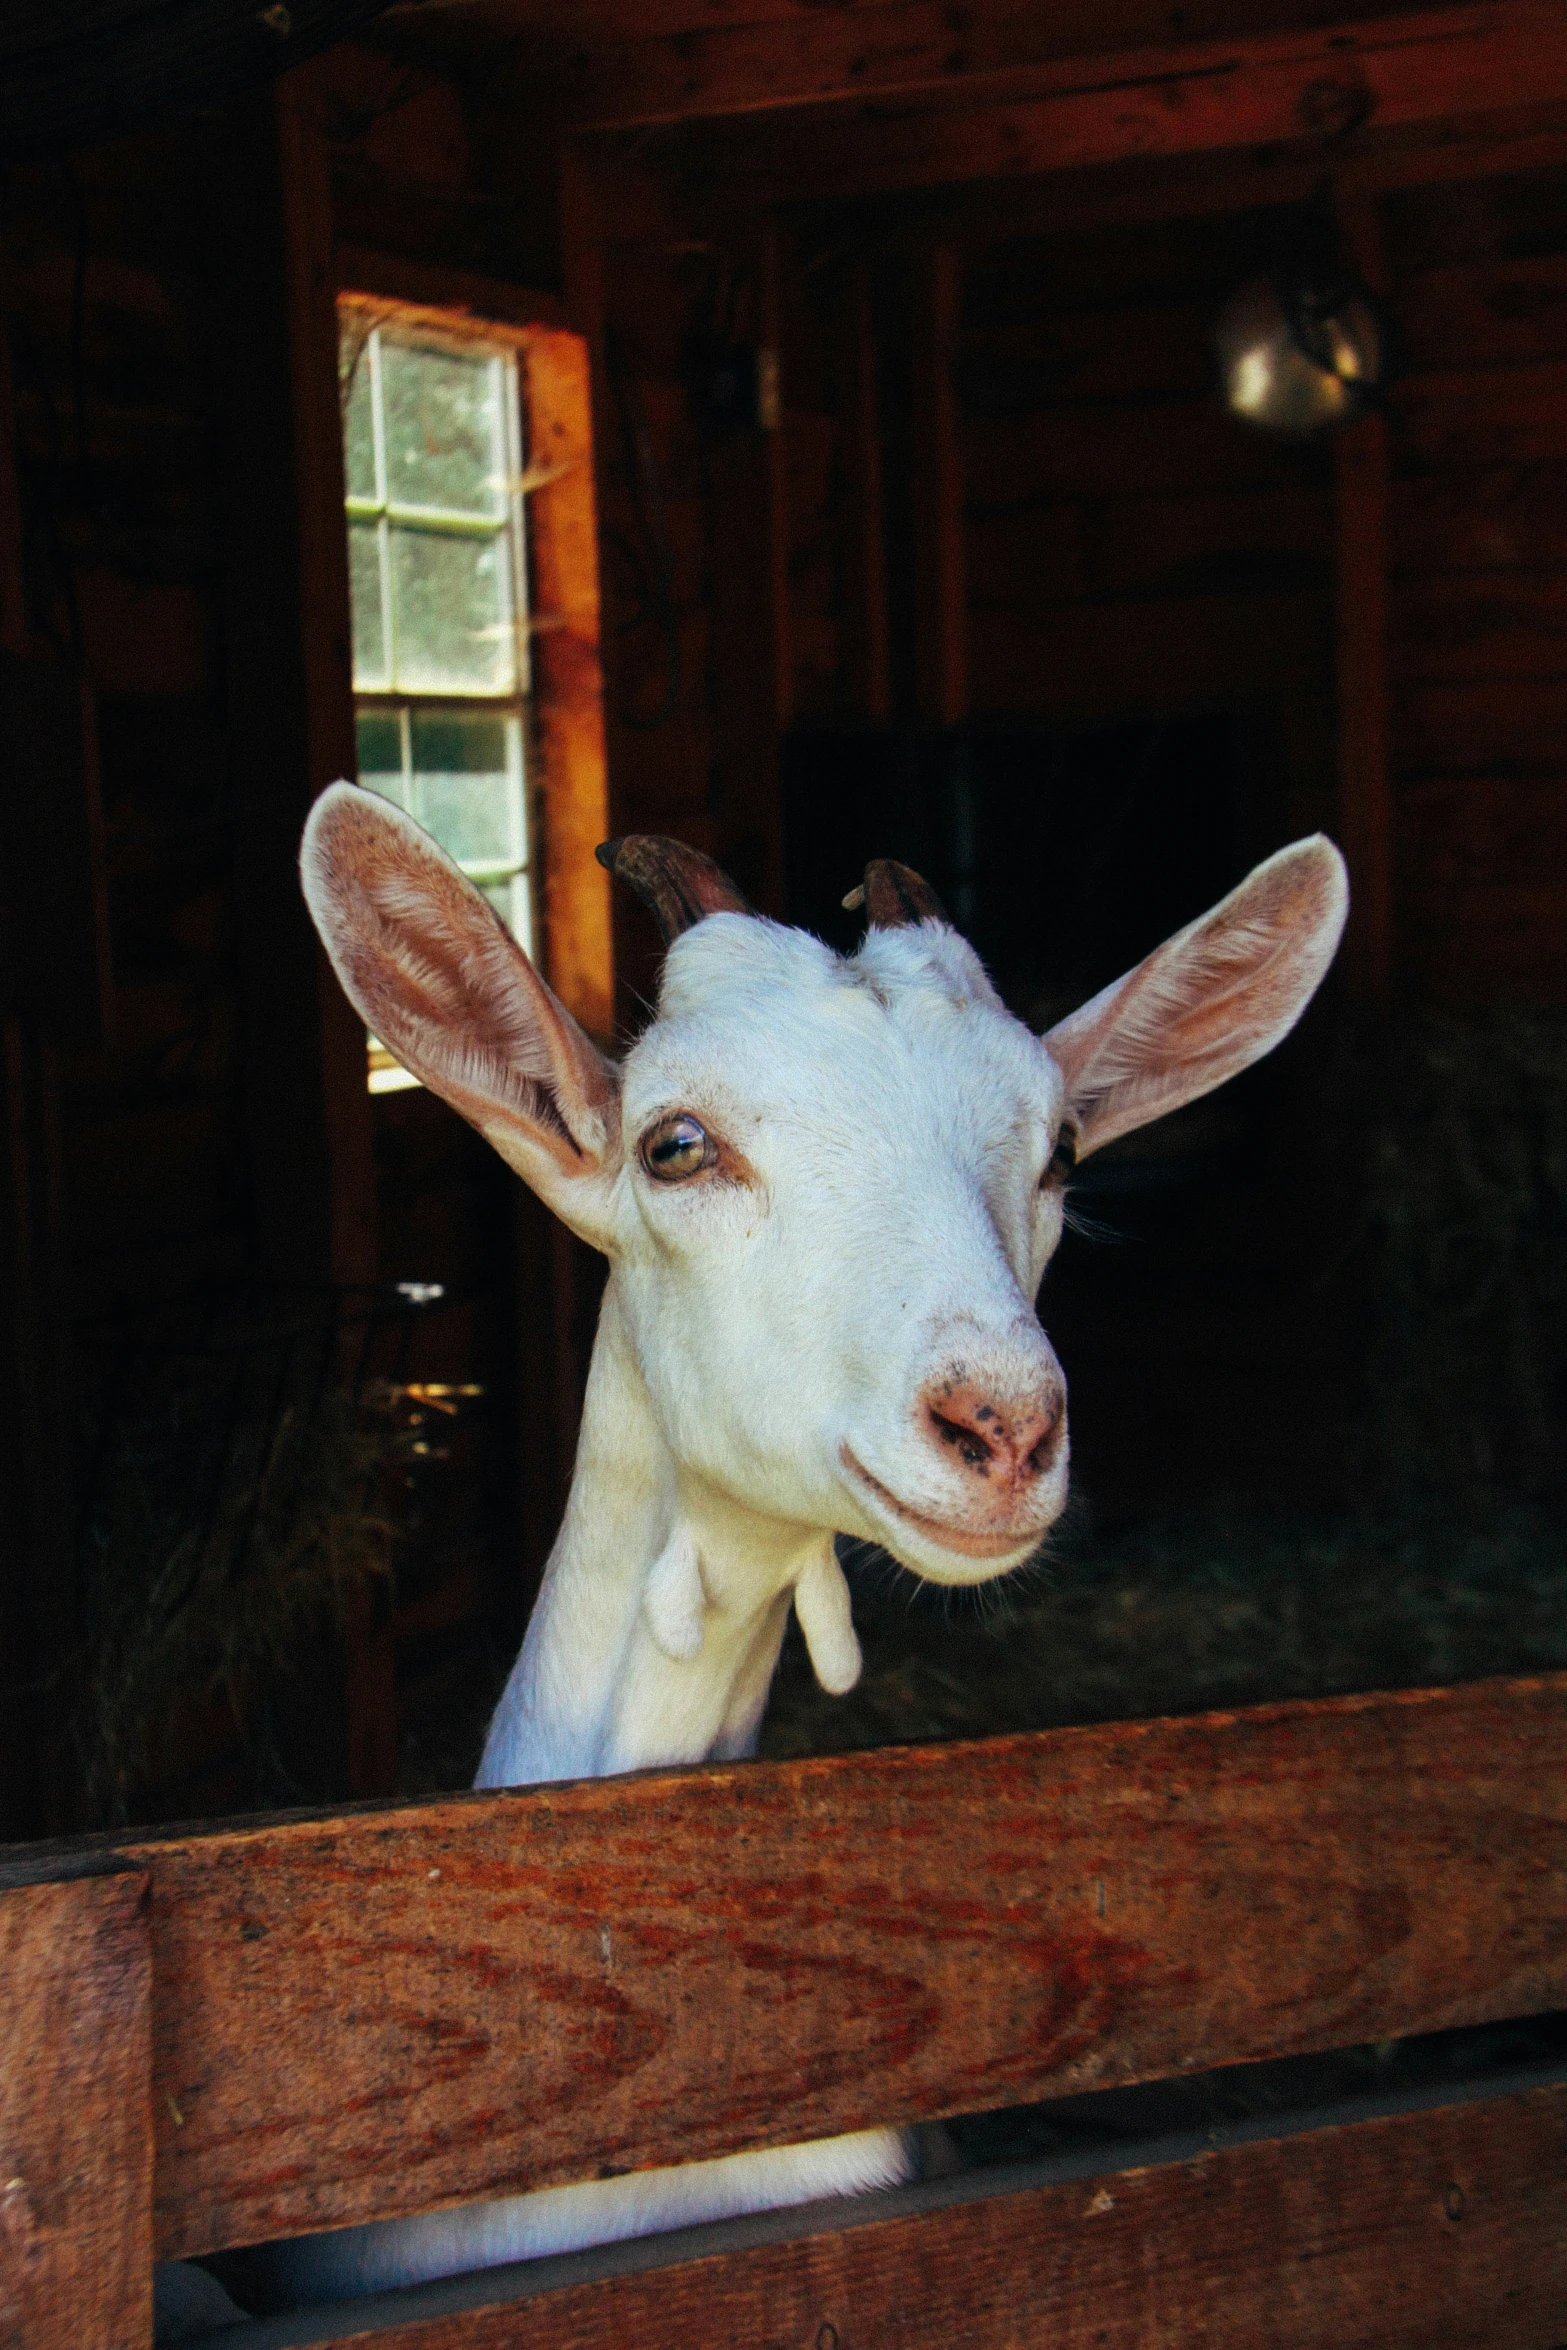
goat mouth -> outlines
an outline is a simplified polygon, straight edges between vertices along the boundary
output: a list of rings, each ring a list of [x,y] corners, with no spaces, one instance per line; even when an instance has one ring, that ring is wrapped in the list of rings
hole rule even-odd
[[[1041,1540],[1046,1529],[1042,1526],[1025,1533],[1000,1536],[972,1534],[945,1520],[930,1516],[903,1502],[859,1461],[846,1441],[839,1448],[840,1461],[893,1517],[944,1549],[972,1558],[1000,1560],[1024,1555]]]

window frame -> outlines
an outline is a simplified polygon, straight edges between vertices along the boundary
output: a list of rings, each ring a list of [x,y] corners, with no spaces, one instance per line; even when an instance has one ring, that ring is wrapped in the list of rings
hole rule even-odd
[[[574,1018],[602,1045],[614,1037],[614,979],[609,879],[593,858],[593,848],[611,832],[600,640],[600,603],[590,355],[587,338],[570,326],[557,298],[480,277],[346,246],[338,248],[335,297],[438,340],[480,340],[509,349],[516,372],[525,468],[521,476],[526,656],[523,695],[533,959]],[[342,517],[346,573],[348,513],[345,499]]]

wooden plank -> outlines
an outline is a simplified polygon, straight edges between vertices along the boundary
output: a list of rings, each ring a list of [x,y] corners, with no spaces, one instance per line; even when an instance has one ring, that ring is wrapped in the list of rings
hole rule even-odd
[[[169,2255],[719,2151],[1567,2005],[1567,1676],[765,1766],[734,1765],[136,1841],[120,1850],[153,1878],[159,2246]]]
[[[1567,362],[1553,360],[1504,369],[1456,369],[1443,374],[1409,378],[1394,385],[1389,398],[1397,435],[1396,450],[1399,468],[1446,470],[1560,462],[1567,458]]]
[[[1567,467],[1510,467],[1432,478],[1422,476],[1392,484],[1389,500],[1394,574],[1482,573],[1513,568],[1567,567]]]
[[[1177,155],[1131,156],[1096,170],[1052,169],[1009,184],[1006,212],[1007,236],[1071,236],[1104,228],[1207,219],[1314,199],[1323,177],[1320,151],[1297,142]],[[1359,130],[1335,158],[1333,181],[1345,194],[1362,195],[1478,181],[1496,176],[1558,171],[1567,165],[1567,106],[1554,102],[1444,117],[1436,123]],[[886,190],[833,198],[836,226],[880,242],[955,236],[980,257],[996,243],[997,221],[994,185],[984,181],[937,183],[917,191]],[[709,159],[709,134],[690,135],[669,155],[695,203]],[[731,218],[738,191],[732,188],[707,206],[708,216]],[[764,200],[787,202],[787,193],[775,189]]]
[[[1030,68],[1026,76],[1006,75],[996,96],[969,82],[957,104],[950,94],[915,94],[896,102],[856,103],[789,109],[774,119],[750,114],[726,137],[719,126],[688,142],[682,160],[694,181],[756,200],[807,200],[1105,165],[1131,157],[1172,156],[1321,138],[1335,133],[1436,124],[1451,116],[1567,98],[1567,25],[1546,0],[1479,0],[1479,4],[1284,33],[1256,33],[1208,42],[1113,53]]]
[[[1548,881],[1468,886],[1442,892],[1427,903],[1411,897],[1408,920],[1408,961],[1420,1000],[1465,1016],[1487,1007],[1559,1007],[1567,1003],[1567,884]]]
[[[525,327],[565,325],[565,303],[557,293],[518,286],[469,269],[443,266],[342,241],[335,248],[336,283],[340,294],[383,297],[413,306],[459,312],[476,320]]]
[[[10,2350],[141,2350],[151,2342],[153,2140],[150,2111],[150,1982],[145,1875],[124,1870],[61,1882],[40,1882],[0,1891],[0,2242],[0,2347]]]
[[[1473,772],[1485,777],[1509,767],[1540,767],[1559,775],[1567,732],[1567,678],[1523,678],[1446,681],[1427,680],[1401,688],[1394,694],[1393,739],[1395,762],[1402,772],[1413,775]]]
[[[571,117],[581,127],[608,128],[757,113],[838,100],[984,89],[1022,69],[1070,57],[1170,45],[1171,14],[1145,0],[1107,0],[1041,10],[1033,0],[972,0],[958,19],[948,0],[886,0],[872,6],[848,4],[786,12],[747,6],[736,16],[711,8],[664,30],[649,19],[660,12],[633,12],[611,33],[601,19],[582,42]],[[1256,0],[1202,0],[1182,11],[1181,30],[1187,42],[1255,31]],[[1373,7],[1348,5],[1334,9],[1337,18],[1371,16]]]
[[[369,2350],[673,2350],[720,2342],[970,2350],[1049,2343],[1051,2350],[1297,2350],[1552,2350],[1567,2300],[1567,2227],[1558,2183],[1567,2146],[1567,2089],[1558,2084],[1258,2138],[1217,2127],[1211,2148],[1150,2146],[1143,2160],[1108,2173],[1084,2160],[1034,2166],[1046,2182],[1015,2172],[688,2234],[669,2247],[624,2247],[518,2269],[238,2332],[234,2350],[356,2343]]]
[[[600,609],[589,352],[583,337],[559,330],[530,332],[525,351],[530,466],[548,476],[529,497],[528,518],[536,628],[533,640],[534,704],[543,772],[544,913],[546,965],[551,985],[589,1033],[608,1043],[614,1033],[614,981],[609,878],[595,862],[593,848],[611,834],[600,653]]]
[[[852,513],[848,536],[847,589],[851,696],[859,711],[874,724],[888,723],[892,709],[879,340],[876,327],[869,264],[862,261],[853,267],[848,296],[848,390],[845,438],[845,473]]]
[[[1336,539],[1335,641],[1337,696],[1339,834],[1350,876],[1350,913],[1342,960],[1348,984],[1361,1003],[1385,1006],[1392,982],[1395,951],[1393,816],[1389,761],[1388,430],[1385,415],[1375,410],[1344,425],[1333,437]],[[1339,197],[1338,224],[1347,260],[1374,294],[1386,293],[1381,227],[1375,199]]]
[[[761,372],[758,389],[765,484],[766,533],[763,550],[768,576],[768,610],[772,665],[770,705],[774,737],[787,732],[794,719],[795,673],[790,565],[791,543],[790,478],[784,422],[790,398],[789,362],[784,350],[782,260],[779,229],[770,223],[759,237],[757,254],[759,362]],[[782,845],[777,821],[770,826],[769,905],[782,911]]]
[[[1394,674],[1401,680],[1567,676],[1567,569],[1552,572],[1502,571],[1476,577],[1454,575],[1404,583],[1396,593],[1393,611],[1392,656]]]
[[[225,483],[221,645],[235,867],[246,879],[234,898],[236,960],[248,1036],[243,1114],[253,1185],[258,1276],[287,1282],[374,1277],[375,1205],[363,1032],[320,951],[299,897],[298,837],[315,792],[355,767],[330,206],[320,125],[313,120],[308,67],[232,110],[211,153],[212,307],[203,325],[212,353],[217,462]]]
[[[333,205],[325,128],[327,58],[305,72],[286,75],[276,85],[275,110],[291,400],[299,633],[302,658],[306,767],[294,786],[307,803],[333,781],[357,772],[338,352]],[[323,950],[316,953],[321,1096],[330,1173],[331,1276],[340,1283],[370,1282],[377,1275],[377,1194],[361,1020],[329,973]],[[296,1076],[286,1051],[278,1055],[290,1084]],[[302,1270],[296,1260],[286,1277],[298,1279]],[[267,1156],[276,1157],[274,1125]],[[270,1180],[270,1167],[259,1178],[262,1191]]]
[[[1115,598],[1238,590],[1265,591],[1327,581],[1334,537],[1331,502],[1323,487],[1302,487],[1055,502],[992,511],[970,517],[965,540],[971,612],[1092,596]]]
[[[956,727],[967,714],[969,691],[965,563],[963,443],[955,377],[962,298],[961,255],[957,245],[945,241],[921,257],[913,318],[912,468],[916,701],[921,717],[937,727]]]
[[[1202,489],[1291,488],[1320,477],[1314,453],[1271,440],[1236,421],[1211,398],[1154,403],[1062,405],[1040,414],[968,416],[962,428],[970,510],[982,512],[1046,498],[1189,494]]]
[[[1561,876],[1567,886],[1567,783],[1560,772],[1547,777],[1435,779],[1405,787],[1400,794],[1400,841],[1409,890],[1417,896],[1445,898],[1471,888],[1537,884],[1542,877]]]
[[[1475,262],[1424,271],[1397,287],[1394,305],[1405,364],[1415,373],[1450,369],[1455,359],[1469,355],[1491,366],[1567,357],[1567,254],[1555,253],[1515,260]]]
[[[1137,716],[1161,717],[1218,703],[1243,704],[1282,693],[1319,691],[1331,665],[1325,598],[1315,593],[1251,590],[987,610],[974,616],[970,656],[970,702],[975,717],[1075,721]]]

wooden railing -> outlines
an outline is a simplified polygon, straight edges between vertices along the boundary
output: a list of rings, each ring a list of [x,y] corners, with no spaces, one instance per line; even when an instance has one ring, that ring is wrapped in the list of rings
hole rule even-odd
[[[152,2262],[614,2171],[1567,2008],[1567,1675],[768,1765],[726,1766],[12,1852],[0,1874],[0,2343],[69,2350],[149,2343]],[[1548,2350],[1567,2340],[1567,2080],[1544,2073],[1148,2146],[1134,2162],[1079,2155],[497,2272],[214,2337],[240,2350],[351,2339],[385,2350],[580,2344],[643,2350],[750,2342],[818,2350],[951,2345],[1494,2344]]]

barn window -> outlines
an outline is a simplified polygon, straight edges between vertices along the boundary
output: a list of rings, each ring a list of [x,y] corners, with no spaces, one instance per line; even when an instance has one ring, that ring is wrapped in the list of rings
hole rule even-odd
[[[346,497],[359,781],[413,814],[475,881],[525,948],[532,949],[528,743],[529,641],[523,488],[525,453],[517,352],[510,344],[345,300],[339,309]],[[371,1091],[392,1091],[416,1083],[372,1038],[369,1077]]]

